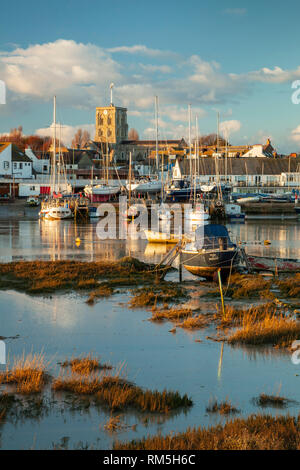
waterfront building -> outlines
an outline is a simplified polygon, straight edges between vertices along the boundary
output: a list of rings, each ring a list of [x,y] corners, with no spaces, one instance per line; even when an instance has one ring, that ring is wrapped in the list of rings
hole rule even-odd
[[[23,152],[13,143],[9,142],[0,142],[0,177],[14,178],[19,179],[29,179],[33,178],[32,167],[32,162],[30,158]]]
[[[223,157],[220,158],[207,157],[198,159],[194,172],[200,182],[204,184],[211,182],[227,182],[234,186],[243,187],[292,187],[296,188],[300,187],[300,157],[292,158],[288,157],[276,158],[262,158],[254,157],[232,158],[228,159]],[[190,174],[190,162],[184,158],[177,158],[174,166],[172,175],[174,180],[188,178]]]

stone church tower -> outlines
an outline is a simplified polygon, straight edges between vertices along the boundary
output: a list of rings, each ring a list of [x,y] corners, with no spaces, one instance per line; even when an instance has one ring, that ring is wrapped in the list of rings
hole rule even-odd
[[[128,139],[127,109],[128,108],[117,107],[112,104],[106,107],[97,107],[96,112],[95,141],[100,142],[107,142],[113,144],[119,144],[120,142]]]

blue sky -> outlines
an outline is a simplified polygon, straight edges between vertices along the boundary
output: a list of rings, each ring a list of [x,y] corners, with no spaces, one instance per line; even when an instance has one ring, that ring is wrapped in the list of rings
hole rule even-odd
[[[165,0],[148,2],[132,0],[108,2],[88,0],[84,1],[46,1],[8,2],[3,11],[6,20],[1,22],[0,39],[0,79],[5,81],[7,89],[7,105],[0,105],[0,133],[8,132],[11,127],[22,125],[25,133],[47,133],[52,120],[52,96],[57,94],[58,116],[63,125],[63,137],[67,142],[78,127],[85,127],[93,133],[95,106],[109,104],[109,82],[115,82],[114,104],[127,106],[129,127],[135,127],[143,138],[154,138],[154,95],[159,95],[160,125],[160,139],[187,137],[187,105],[191,102],[194,122],[198,115],[199,133],[205,134],[216,130],[216,112],[220,112],[222,129],[232,143],[259,143],[270,137],[280,152],[300,151],[300,105],[292,104],[292,81],[300,80],[299,25],[300,4],[294,0],[278,1],[223,1],[213,0],[209,2],[189,0],[182,2]]]

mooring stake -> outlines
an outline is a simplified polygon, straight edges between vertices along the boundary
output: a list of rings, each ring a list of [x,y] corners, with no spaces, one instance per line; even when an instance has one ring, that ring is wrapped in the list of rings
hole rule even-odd
[[[225,310],[223,294],[222,284],[221,275],[221,268],[218,268],[218,276],[219,284],[221,299],[223,315],[225,318]]]

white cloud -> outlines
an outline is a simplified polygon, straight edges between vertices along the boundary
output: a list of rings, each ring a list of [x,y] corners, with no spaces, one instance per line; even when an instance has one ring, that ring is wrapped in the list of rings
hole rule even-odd
[[[298,125],[293,131],[292,129],[291,135],[291,139],[295,142],[299,144],[300,144],[300,125]]]
[[[111,81],[115,81],[115,96],[124,105],[132,108],[145,109],[152,107],[154,96],[158,95],[163,106],[179,106],[178,111],[189,102],[196,106],[230,101],[250,91],[255,82],[272,83],[281,83],[300,78],[300,67],[293,70],[284,70],[278,66],[272,68],[264,67],[259,70],[238,74],[223,72],[220,65],[214,61],[204,61],[197,54],[185,59],[176,54],[176,68],[167,63],[161,64],[133,63],[126,66],[112,58],[115,52],[124,52],[128,54],[141,54],[155,58],[166,57],[171,52],[147,48],[142,45],[105,49],[92,44],[84,44],[69,40],[60,39],[51,43],[31,45],[27,48],[17,48],[9,52],[0,52],[0,75],[6,83],[7,88],[16,100],[49,100],[56,94],[61,104],[76,107],[93,108],[96,104],[108,102],[108,86]],[[163,79],[162,74],[168,74],[168,79]],[[177,120],[174,114],[169,119]]]
[[[142,55],[152,57],[174,56],[177,56],[177,54],[173,52],[157,49],[151,49],[144,45],[136,45],[132,46],[121,46],[107,49],[108,52],[113,53],[122,53],[136,55]]]
[[[73,138],[78,129],[87,130],[90,134],[92,139],[94,138],[95,130],[95,124],[83,124],[81,125],[77,125],[73,126],[69,125],[63,125],[61,128],[61,140],[64,145],[70,146]],[[36,135],[45,136],[53,136],[53,132],[52,128],[41,128],[36,130],[35,133]],[[57,125],[56,135],[59,139],[60,133],[59,125]]]
[[[164,74],[168,74],[172,72],[172,68],[170,66],[166,65],[159,65],[143,64],[139,64],[140,67],[146,72],[152,73],[156,72],[160,72]]]
[[[161,109],[160,114],[167,117],[168,118],[172,121],[183,122],[188,122],[188,107],[177,106],[173,105],[174,106],[165,106]],[[205,110],[199,107],[192,107],[191,111],[191,115],[192,121],[194,121],[196,116],[199,118],[203,118],[207,114]]]
[[[83,44],[70,40],[58,40],[54,42],[30,46],[26,49],[18,48],[11,52],[2,53],[0,57],[0,73],[9,89],[19,96],[44,100],[48,100],[55,94],[61,97],[61,102],[75,106],[85,106],[93,103],[101,88],[108,85],[110,81],[120,79],[120,65],[111,58],[103,49],[91,44]]]
[[[283,83],[295,80],[295,79],[300,78],[300,66],[293,70],[284,70],[278,66],[276,66],[272,69],[265,67],[257,71],[249,72],[246,76],[249,81],[255,81],[269,83]]]
[[[241,122],[237,120],[228,120],[220,123],[220,129],[221,135],[222,133],[227,140],[231,134],[238,132],[241,128]]]

